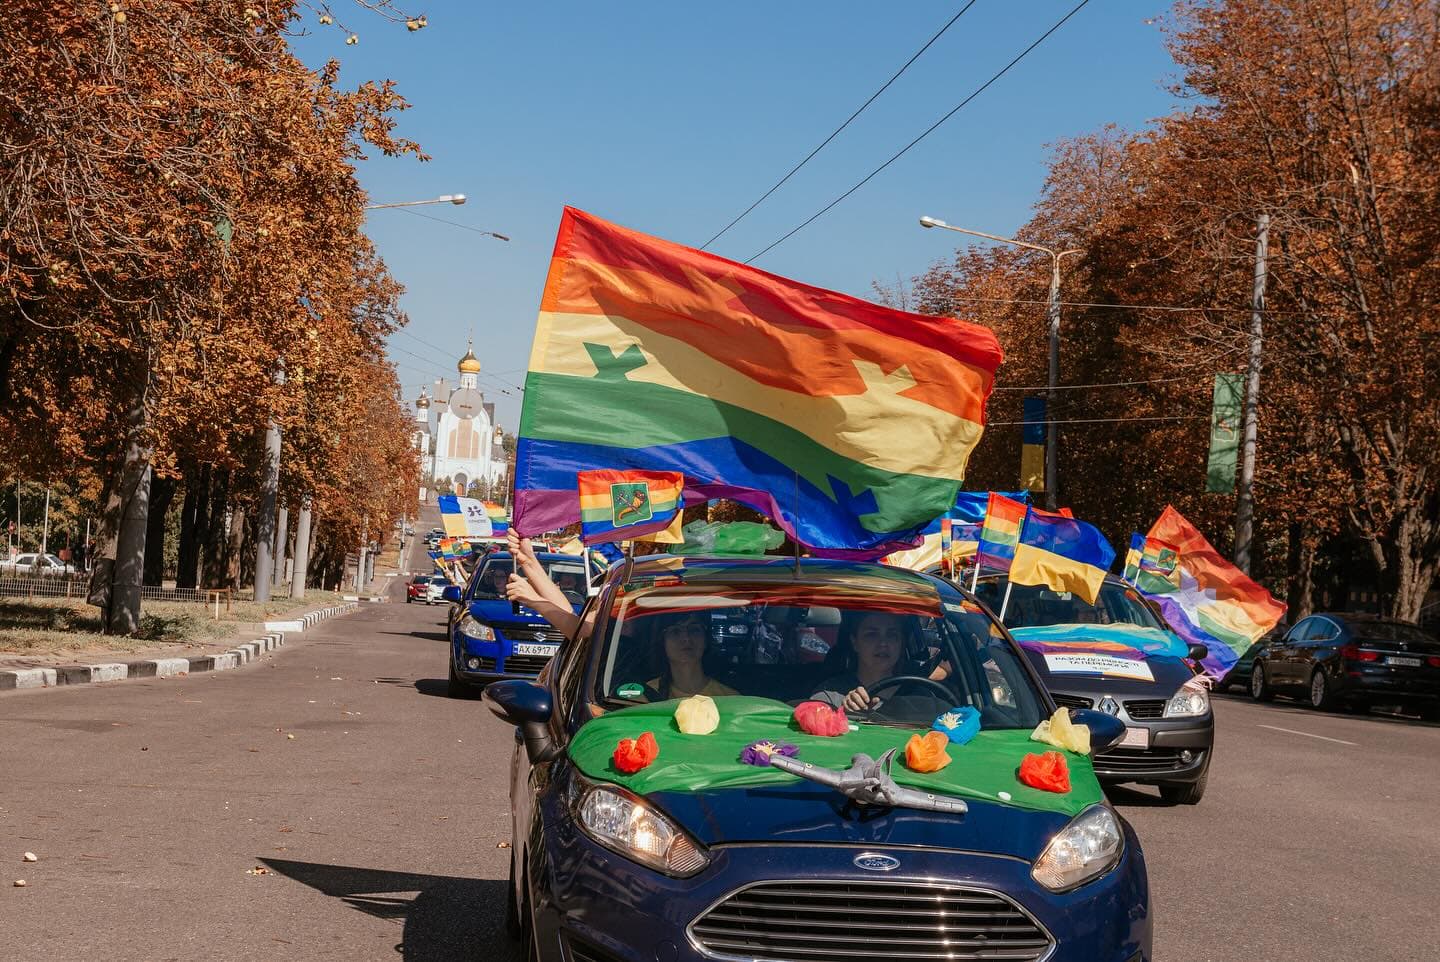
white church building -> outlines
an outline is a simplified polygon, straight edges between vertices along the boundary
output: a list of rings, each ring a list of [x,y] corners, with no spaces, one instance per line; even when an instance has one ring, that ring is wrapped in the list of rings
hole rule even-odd
[[[427,489],[449,478],[449,488],[436,492],[466,494],[471,485],[485,480],[493,484],[502,480],[506,469],[493,402],[486,401],[477,383],[482,365],[468,346],[467,353],[458,361],[459,385],[453,388],[443,379],[435,380],[433,397],[423,389],[415,402],[415,444],[422,457],[422,481]]]

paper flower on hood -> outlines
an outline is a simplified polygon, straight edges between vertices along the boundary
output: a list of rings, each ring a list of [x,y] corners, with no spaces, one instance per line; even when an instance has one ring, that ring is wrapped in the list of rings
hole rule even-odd
[[[1059,752],[1052,751],[1041,754],[1028,754],[1023,758],[1017,776],[1022,783],[1037,789],[1058,793],[1068,793],[1070,789],[1068,766],[1065,756]]]
[[[913,771],[924,773],[940,771],[950,763],[951,759],[946,750],[950,740],[944,732],[932,730],[922,735],[911,735],[905,749],[905,765]]]
[[[1083,755],[1089,755],[1091,747],[1090,732],[1088,726],[1073,724],[1068,709],[1062,707],[1057,709],[1051,718],[1041,722],[1032,733],[1030,739]]]
[[[674,716],[676,724],[681,732],[694,735],[706,735],[715,731],[719,722],[718,709],[713,699],[708,696],[697,694],[681,700],[676,708]]]
[[[614,767],[625,774],[632,774],[643,769],[652,763],[658,756],[658,746],[652,733],[647,731],[635,739],[621,739],[617,745],[612,757]]]
[[[774,755],[793,757],[798,754],[798,749],[795,745],[764,740],[759,740],[747,745],[742,751],[740,758],[742,763],[763,767],[770,767],[770,758]]]
[[[833,737],[845,734],[849,729],[848,720],[843,709],[836,709],[817,701],[802,702],[796,709],[793,716],[801,730],[808,734]]]
[[[963,745],[972,740],[979,732],[981,727],[979,711],[973,707],[964,706],[953,709],[937,717],[932,724],[932,729],[943,734],[954,744]]]

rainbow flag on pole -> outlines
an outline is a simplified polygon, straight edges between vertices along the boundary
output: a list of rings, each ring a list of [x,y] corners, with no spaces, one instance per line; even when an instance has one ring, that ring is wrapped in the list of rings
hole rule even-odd
[[[666,543],[684,543],[678,530],[683,498],[683,476],[676,472],[596,470],[579,472],[577,476],[580,506],[582,542],[586,544],[623,540],[639,540],[648,534],[654,540]]]
[[[1125,581],[1134,584],[1139,573],[1141,559],[1144,551],[1146,538],[1143,534],[1136,532],[1131,535],[1129,548],[1126,555],[1123,577]]]
[[[732,498],[768,515],[800,542],[817,549],[875,549],[913,545],[921,529],[950,508],[984,424],[984,409],[1002,353],[993,333],[975,324],[897,311],[817,288],[605,222],[582,211],[565,208],[544,291],[526,381],[515,463],[514,527],[528,536],[579,521],[577,472],[596,469],[668,471],[683,474],[689,499]]]
[[[1028,505],[992,491],[988,497],[988,504],[979,536],[976,558],[977,572],[979,567],[988,567],[1001,571],[1009,572],[1018,545],[1028,509]]]
[[[1283,616],[1287,606],[1217,553],[1201,533],[1169,505],[1147,535],[1146,553],[1150,554],[1152,541],[1156,546],[1154,567],[1147,568],[1143,560],[1136,584],[1140,591],[1158,604],[1171,627],[1185,642],[1204,644],[1210,653],[1202,663],[1207,673],[1220,679],[1252,644],[1273,628]],[[1169,549],[1173,562],[1169,573],[1159,573],[1166,562],[1162,549]]]

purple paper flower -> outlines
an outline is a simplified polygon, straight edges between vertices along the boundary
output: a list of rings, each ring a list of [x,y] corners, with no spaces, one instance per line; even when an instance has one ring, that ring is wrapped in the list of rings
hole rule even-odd
[[[764,767],[769,767],[771,756],[777,754],[789,757],[795,757],[798,753],[798,747],[792,744],[775,742],[764,740],[760,740],[751,743],[744,748],[739,759],[744,763]]]

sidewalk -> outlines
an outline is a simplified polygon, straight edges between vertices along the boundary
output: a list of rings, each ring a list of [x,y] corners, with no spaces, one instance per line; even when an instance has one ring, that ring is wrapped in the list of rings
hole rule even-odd
[[[113,681],[137,677],[166,677],[197,672],[238,668],[285,644],[287,634],[297,634],[323,620],[352,612],[359,607],[355,602],[343,602],[285,614],[284,631],[276,628],[277,623],[236,623],[236,630],[230,638],[200,643],[164,644],[144,647],[125,652],[97,650],[27,655],[0,653],[0,691]]]

